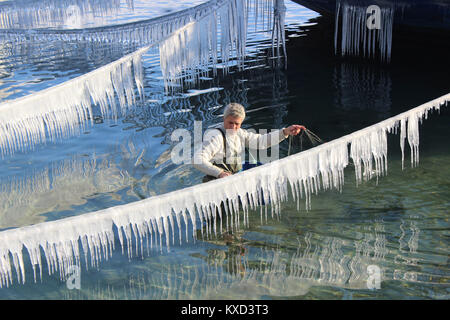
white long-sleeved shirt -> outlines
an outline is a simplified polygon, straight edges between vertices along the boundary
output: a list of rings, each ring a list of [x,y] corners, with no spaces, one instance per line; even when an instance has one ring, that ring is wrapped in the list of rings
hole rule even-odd
[[[232,163],[236,162],[241,163],[241,155],[243,155],[245,151],[245,147],[249,147],[253,149],[266,149],[278,144],[288,137],[283,134],[283,128],[266,134],[257,134],[243,129],[239,129],[233,134],[227,133],[226,138],[227,143],[226,148],[227,148],[226,163]],[[222,133],[218,130],[212,130],[208,135],[210,139],[205,139],[201,148],[195,152],[193,159],[193,164],[195,168],[210,176],[218,177],[223,170],[223,169],[213,165],[212,162],[219,163],[223,163],[224,155],[224,143]],[[224,130],[223,125],[220,129]]]

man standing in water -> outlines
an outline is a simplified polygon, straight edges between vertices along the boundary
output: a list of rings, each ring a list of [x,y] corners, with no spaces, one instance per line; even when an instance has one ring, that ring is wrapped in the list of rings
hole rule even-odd
[[[247,146],[257,146],[258,149],[266,149],[278,144],[290,135],[296,135],[305,130],[304,126],[295,124],[288,127],[265,134],[256,134],[240,128],[245,118],[245,110],[243,106],[237,103],[230,103],[225,107],[223,125],[213,132],[211,139],[205,141],[202,147],[194,155],[194,167],[206,174],[203,180],[205,182],[219,178],[223,178],[238,172],[242,169],[242,162],[241,155]]]

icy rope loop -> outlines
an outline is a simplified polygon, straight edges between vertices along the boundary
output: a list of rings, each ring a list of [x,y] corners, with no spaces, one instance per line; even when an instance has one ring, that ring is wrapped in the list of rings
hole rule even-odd
[[[93,121],[92,112],[92,103],[99,105],[102,115],[112,114],[113,118],[117,118],[118,113],[123,113],[130,106],[135,103],[135,83],[141,95],[143,88],[143,79],[141,61],[141,56],[149,48],[148,46],[100,68],[56,86],[38,92],[33,94],[9,101],[0,104],[0,148],[2,156],[12,154],[16,151],[34,147],[37,143],[44,143],[48,139],[52,141],[58,138],[80,134],[88,121]],[[116,94],[118,98],[119,107],[116,106]]]
[[[169,87],[180,86],[184,80],[196,81],[197,77],[208,72],[210,66],[214,67],[214,75],[216,75],[216,67],[220,58],[224,66],[228,68],[230,57],[234,56],[238,62],[238,66],[242,68],[243,61],[245,57],[245,51],[247,35],[247,8],[242,0],[232,0],[227,3],[217,8],[213,13],[185,26],[160,43],[159,47],[160,51],[160,60],[161,68],[165,82],[166,91]]]
[[[334,189],[341,190],[344,182],[344,169],[349,163],[348,145],[350,145],[350,156],[354,163],[357,183],[372,178],[373,174],[378,177],[387,173],[387,133],[396,132],[400,127],[400,142],[403,152],[404,140],[408,140],[411,150],[411,165],[418,165],[419,121],[427,118],[428,112],[447,104],[450,100],[450,93],[441,97],[376,124],[308,150],[231,176],[132,203],[72,217],[4,231],[0,233],[0,286],[7,286],[13,282],[13,266],[19,282],[25,282],[25,269],[22,249],[26,248],[33,268],[35,282],[37,265],[42,279],[42,262],[40,250],[43,250],[50,275],[58,270],[61,278],[65,277],[67,268],[74,264],[80,265],[81,261],[80,254],[84,252],[86,267],[90,256],[91,265],[97,266],[102,259],[108,259],[114,249],[114,225],[117,229],[119,239],[123,252],[126,245],[129,258],[133,255],[133,237],[135,241],[135,254],[144,253],[144,241],[150,241],[153,248],[153,236],[162,251],[163,235],[167,246],[175,242],[175,226],[179,231],[179,241],[182,242],[182,219],[185,225],[186,241],[188,241],[188,221],[191,221],[194,237],[198,220],[201,226],[206,223],[205,229],[208,235],[216,231],[217,223],[226,222],[227,227],[239,228],[239,207],[243,209],[244,223],[248,224],[249,209],[261,208],[261,219],[263,206],[270,206],[273,214],[280,214],[280,202],[288,200],[288,184],[298,207],[300,198],[306,198],[306,209],[310,208],[310,198],[320,190]],[[222,202],[226,212],[220,211]],[[375,174],[372,170],[375,162]]]

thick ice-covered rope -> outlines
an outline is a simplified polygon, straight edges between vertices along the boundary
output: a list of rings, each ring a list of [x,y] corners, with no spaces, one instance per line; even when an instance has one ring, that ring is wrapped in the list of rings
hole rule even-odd
[[[450,101],[450,93],[439,98],[371,126],[305,151],[231,176],[136,202],[68,218],[0,232],[0,286],[11,284],[15,272],[19,281],[25,281],[25,269],[22,249],[26,248],[36,276],[37,266],[42,273],[41,249],[43,251],[50,274],[59,271],[61,277],[65,277],[65,272],[72,264],[80,264],[81,259],[80,255],[83,250],[87,266],[89,256],[92,265],[97,265],[101,259],[107,259],[111,254],[115,243],[114,226],[118,231],[118,236],[123,250],[127,249],[129,256],[133,254],[132,237],[136,239],[136,251],[143,251],[143,241],[155,238],[155,242],[162,246],[164,236],[166,245],[174,242],[175,226],[179,229],[179,241],[182,241],[182,220],[184,223],[187,237],[189,222],[195,234],[198,222],[207,224],[206,231],[211,232],[211,224],[230,218],[231,223],[236,223],[240,207],[244,212],[244,217],[248,214],[248,210],[270,203],[273,213],[279,214],[280,202],[288,200],[288,183],[294,200],[306,199],[306,208],[310,208],[310,196],[320,190],[334,189],[341,190],[344,182],[344,168],[349,164],[349,157],[354,161],[357,181],[385,174],[387,169],[387,133],[396,131],[400,127],[400,139],[402,146],[407,136],[412,152],[412,163],[416,164],[418,160],[418,124],[424,117],[426,120],[429,111],[439,108]],[[226,212],[222,212],[220,204],[224,204]],[[375,170],[371,167],[375,162]],[[216,217],[216,209],[220,214]]]
[[[88,121],[92,121],[91,103],[98,104],[103,116],[111,114],[115,118],[136,102],[134,86],[137,86],[139,94],[143,92],[143,77],[141,63],[141,57],[152,45],[160,45],[161,67],[166,86],[179,82],[187,76],[194,79],[198,73],[194,70],[201,68],[205,69],[209,65],[215,66],[219,59],[218,54],[217,15],[221,18],[221,27],[220,58],[224,66],[228,65],[232,50],[236,49],[237,60],[241,61],[245,55],[246,23],[244,16],[245,7],[242,0],[212,0],[195,8],[183,11],[181,15],[174,14],[164,17],[164,21],[172,25],[167,29],[165,24],[160,25],[162,31],[157,38],[159,42],[148,45],[118,60],[86,74],[58,85],[36,93],[0,104],[0,152],[3,156],[17,151],[33,148],[36,144],[57,138],[80,134]],[[204,32],[203,28],[209,26],[213,29],[209,32]],[[115,105],[117,95],[119,106]]]
[[[334,37],[335,54],[339,52],[341,56],[350,55],[372,58],[379,56],[380,60],[389,62],[391,58],[392,44],[392,33],[394,22],[394,13],[396,5],[390,5],[375,8],[379,9],[379,17],[376,17],[377,22],[381,22],[383,26],[369,27],[367,18],[368,10],[372,4],[370,1],[362,1],[336,0],[335,28]],[[338,38],[339,34],[341,38],[340,48],[338,50]],[[341,29],[338,28],[341,23]]]

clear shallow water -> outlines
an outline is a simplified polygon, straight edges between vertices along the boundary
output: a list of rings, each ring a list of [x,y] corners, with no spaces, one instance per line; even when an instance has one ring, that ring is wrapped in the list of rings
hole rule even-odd
[[[260,211],[252,212],[249,225],[225,237],[199,240],[187,243],[171,245],[169,250],[152,250],[149,256],[129,258],[122,254],[118,242],[112,259],[101,262],[98,269],[81,270],[81,290],[69,290],[58,275],[48,276],[44,269],[42,282],[33,283],[32,271],[28,268],[27,283],[0,289],[2,299],[355,299],[415,299],[419,298],[448,299],[449,290],[448,241],[448,210],[450,203],[448,131],[449,111],[444,106],[440,115],[434,114],[421,125],[420,166],[411,170],[407,153],[405,171],[401,170],[398,134],[389,139],[389,170],[387,176],[356,187],[352,167],[346,169],[346,183],[342,193],[324,192],[313,198],[311,211],[305,212],[303,202],[298,212],[294,200],[284,204],[280,218],[261,219]],[[193,120],[202,120],[205,128],[220,122],[221,106],[232,100],[243,103],[250,110],[244,126],[256,128],[277,128],[295,122],[302,123],[327,141],[362,128],[447,93],[449,63],[443,59],[445,52],[414,52],[426,62],[411,68],[414,57],[405,58],[408,45],[394,47],[393,62],[388,66],[348,59],[342,60],[332,56],[332,28],[322,19],[308,21],[315,13],[288,2],[288,70],[261,67],[229,74],[200,84],[197,89],[216,87],[222,89],[200,95],[170,99],[163,95],[156,55],[151,53],[145,56],[147,105],[137,107],[116,123],[97,117],[94,126],[81,136],[47,145],[3,159],[0,168],[1,198],[0,229],[6,229],[76,215],[134,201],[199,183],[202,175],[190,167],[173,165],[167,157],[171,147],[170,134],[176,128],[193,128]],[[14,76],[5,88],[14,88],[18,94],[27,94],[51,85],[42,74],[48,72],[55,81],[64,81],[63,68],[85,72],[81,67],[86,56],[75,46],[73,51],[68,50],[71,63],[55,64],[52,57],[38,56],[44,65],[37,74],[33,67],[20,66],[41,81],[25,86]],[[368,265],[378,266],[382,272],[380,289],[368,290],[366,281]],[[253,45],[262,48],[268,43],[255,34]],[[251,65],[264,65],[266,58],[261,53]],[[105,62],[93,59],[89,67],[94,69]],[[114,61],[114,56],[98,54],[101,59]],[[17,66],[28,59],[17,56]],[[281,151],[286,154],[288,145],[284,141]]]

